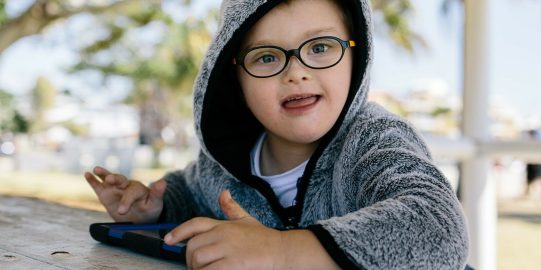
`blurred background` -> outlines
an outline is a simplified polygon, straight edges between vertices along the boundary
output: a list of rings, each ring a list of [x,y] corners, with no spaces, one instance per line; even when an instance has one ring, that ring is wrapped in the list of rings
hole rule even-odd
[[[177,1],[105,0],[0,0],[0,195],[36,197],[73,206],[104,211],[81,175],[98,164],[147,183],[159,179],[166,171],[184,167],[197,153],[198,145],[193,129],[191,88],[199,66],[216,29],[220,0]],[[462,136],[461,127],[464,68],[464,3],[460,0],[372,0],[374,9],[375,49],[370,99],[409,120],[428,138],[458,139]],[[539,64],[541,60],[541,2],[533,0],[492,0],[487,11],[489,22],[487,54],[490,62],[489,78],[490,92],[488,97],[490,138],[500,141],[516,141],[541,140],[541,80]],[[506,155],[490,159],[489,179],[496,184],[498,209],[497,240],[497,269],[539,269],[541,253],[541,178],[528,181],[528,176],[541,176],[541,160],[528,160]],[[436,161],[456,189],[459,185],[459,160],[436,155]]]

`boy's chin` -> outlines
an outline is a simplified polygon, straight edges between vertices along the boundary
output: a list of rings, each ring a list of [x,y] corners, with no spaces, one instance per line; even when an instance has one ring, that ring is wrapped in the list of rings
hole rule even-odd
[[[319,142],[325,133],[316,131],[309,132],[309,130],[300,128],[302,129],[298,131],[301,134],[291,133],[287,135],[289,135],[287,139],[292,142],[299,144],[307,144],[305,145],[315,144],[319,143]]]

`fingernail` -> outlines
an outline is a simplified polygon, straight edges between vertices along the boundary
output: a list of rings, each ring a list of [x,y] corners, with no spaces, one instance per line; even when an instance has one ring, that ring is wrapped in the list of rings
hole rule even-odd
[[[126,212],[126,206],[122,205],[118,207],[118,212],[122,214]]]
[[[232,196],[229,190],[226,190],[226,197],[228,200],[232,200]]]
[[[167,243],[169,243],[171,241],[172,237],[170,234],[168,234],[164,237],[164,241]]]

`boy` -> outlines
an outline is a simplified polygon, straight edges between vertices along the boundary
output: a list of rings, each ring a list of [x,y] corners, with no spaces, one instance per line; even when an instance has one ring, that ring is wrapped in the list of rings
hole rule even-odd
[[[199,74],[194,91],[196,129],[202,148],[198,160],[183,170],[170,173],[149,188],[98,167],[93,171],[101,180],[89,173],[85,176],[112,217],[117,221],[151,222],[162,221],[183,223],[166,236],[165,241],[170,245],[189,238],[186,259],[190,269],[418,269],[464,269],[467,253],[468,239],[460,206],[448,182],[431,162],[427,148],[409,125],[375,105],[366,102],[369,62],[371,55],[370,15],[368,1],[296,0],[292,1],[224,1],[219,30]]]

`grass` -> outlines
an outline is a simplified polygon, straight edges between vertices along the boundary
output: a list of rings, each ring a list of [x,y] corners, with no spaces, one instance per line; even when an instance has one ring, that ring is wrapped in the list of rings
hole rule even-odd
[[[498,206],[499,212],[497,229],[498,245],[497,255],[498,257],[498,269],[540,269],[541,263],[541,200],[519,199],[516,200],[500,202]]]
[[[535,270],[539,269],[539,263],[541,256],[541,200],[524,199],[500,201],[498,205],[499,214],[497,228],[498,247],[497,252],[497,259],[498,269],[503,270],[512,269]],[[48,201],[57,202],[74,207],[103,211],[105,211],[97,199],[94,193],[81,174],[68,174],[60,172],[41,173],[21,172],[13,172],[7,173],[1,172],[0,177],[0,194],[20,196],[35,197]],[[136,169],[133,174],[133,179],[137,179],[147,184],[164,176],[165,170],[153,169]]]

